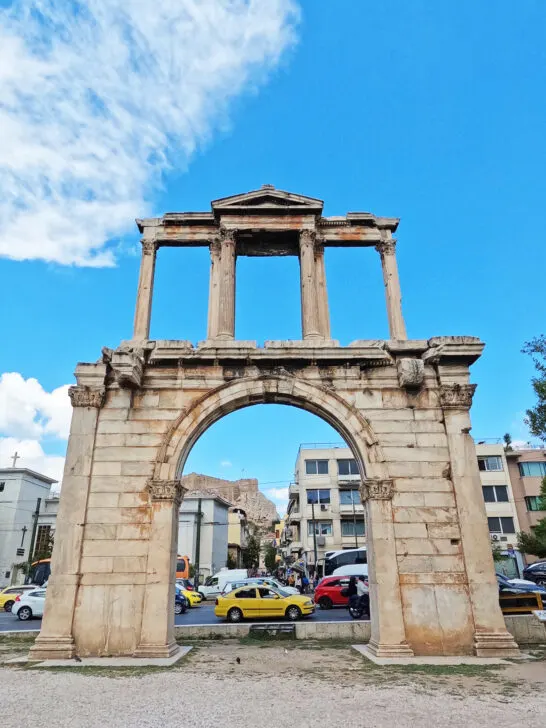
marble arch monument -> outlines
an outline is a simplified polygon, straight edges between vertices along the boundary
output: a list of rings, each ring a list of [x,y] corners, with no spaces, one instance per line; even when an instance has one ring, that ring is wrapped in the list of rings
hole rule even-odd
[[[332,424],[352,448],[362,475],[361,492],[366,505],[372,611],[370,650],[379,656],[444,655],[511,656],[518,648],[507,630],[501,613],[469,415],[475,385],[469,382],[469,366],[480,356],[484,344],[470,336],[441,336],[423,340],[407,340],[395,251],[398,220],[362,212],[324,218],[320,200],[263,185],[262,189],[213,201],[210,212],[169,213],[160,218],[137,220],[143,243],[133,337],[114,350],[105,349],[99,362],[77,364],[75,385],[69,389],[73,410],[45,614],[31,656],[36,659],[116,655],[166,657],[175,651],[173,605],[177,512],[184,493],[180,478],[185,457],[200,434],[221,416],[254,403],[284,403],[307,409]],[[302,336],[298,341],[266,341],[264,347],[235,339],[235,287],[237,258],[242,255],[295,255],[300,261]],[[323,251],[327,246],[368,247],[371,256],[379,254],[385,288],[390,337],[383,341],[360,339],[343,348],[331,338]],[[181,340],[149,340],[156,255],[161,247],[208,246],[211,258],[207,339],[196,346]]]

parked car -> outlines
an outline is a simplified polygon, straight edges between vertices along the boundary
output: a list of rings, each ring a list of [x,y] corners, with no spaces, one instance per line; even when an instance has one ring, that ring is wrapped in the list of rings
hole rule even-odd
[[[178,592],[175,595],[175,605],[174,609],[175,615],[183,614],[187,611],[188,607],[188,601],[182,593]]]
[[[338,576],[327,576],[320,580],[315,590],[314,599],[315,603],[319,605],[321,609],[330,609],[336,606],[342,606],[346,607],[348,604],[348,597],[341,594],[342,589],[348,588],[350,576]],[[357,577],[358,574],[351,574]]]
[[[26,621],[34,617],[42,617],[44,609],[46,594],[46,589],[33,587],[35,588],[17,596],[12,610],[21,621]]]
[[[220,572],[208,577],[203,585],[199,585],[198,589],[204,599],[213,598],[220,594],[221,594],[227,583],[248,578],[248,569],[222,569]]]
[[[530,582],[525,582],[521,580],[515,581],[509,579],[504,575],[497,573],[497,581],[499,586],[499,590],[504,593],[512,593],[516,594],[527,593],[540,593],[544,598],[546,595],[546,587]]]
[[[281,590],[289,594],[296,595],[300,594],[299,590],[294,587],[284,586],[272,577],[255,577],[251,578],[227,583],[223,589],[222,594],[228,593],[236,588],[250,584],[258,584],[270,587],[277,590]]]
[[[11,612],[17,596],[29,591],[35,590],[37,585],[19,585],[17,586],[9,586],[0,591],[0,608],[7,612]]]
[[[220,618],[226,619],[231,622],[239,622],[243,619],[252,619],[268,617],[286,618],[295,621],[304,616],[313,615],[315,607],[311,599],[305,595],[295,595],[289,594],[283,590],[275,590],[269,587],[261,586],[246,585],[216,598],[215,615]]]
[[[186,600],[190,608],[200,604],[203,598],[201,594],[195,591],[189,591],[181,587],[177,582],[175,588],[177,595],[183,596]]]
[[[546,561],[539,561],[525,567],[523,571],[523,577],[527,580],[529,580],[546,587]]]

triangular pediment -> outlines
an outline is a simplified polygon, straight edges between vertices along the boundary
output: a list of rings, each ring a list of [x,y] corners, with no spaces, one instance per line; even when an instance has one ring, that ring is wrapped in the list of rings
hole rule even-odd
[[[250,212],[274,211],[281,212],[296,211],[311,214],[321,214],[324,201],[317,199],[277,189],[270,185],[265,185],[260,189],[215,200],[211,203],[214,213],[222,213],[227,214],[231,212],[240,214],[245,211]]]

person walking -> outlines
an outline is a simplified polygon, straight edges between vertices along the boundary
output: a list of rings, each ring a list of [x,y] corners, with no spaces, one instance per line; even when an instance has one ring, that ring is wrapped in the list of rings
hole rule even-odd
[[[308,594],[309,592],[309,579],[305,573],[302,577],[302,594]]]

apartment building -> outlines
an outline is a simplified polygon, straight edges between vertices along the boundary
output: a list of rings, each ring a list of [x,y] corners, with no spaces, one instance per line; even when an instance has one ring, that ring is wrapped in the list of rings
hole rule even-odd
[[[533,448],[522,450],[508,450],[506,454],[517,514],[521,531],[531,531],[540,519],[546,518],[546,511],[541,509],[540,491],[542,482],[546,474],[546,448]],[[526,557],[529,563],[537,559],[533,557]]]
[[[517,532],[522,529],[519,519],[509,465],[503,443],[499,440],[493,444],[482,441],[476,443],[476,450],[485,507],[492,544],[499,546],[504,557],[503,561],[498,564],[498,568],[509,576],[519,576],[524,566],[524,557],[517,549]]]
[[[304,558],[312,568],[315,563],[315,547],[317,561],[322,560],[326,552],[363,546],[366,542],[364,511],[359,492],[360,477],[356,463],[349,448],[345,446],[319,446],[301,445],[297,456],[294,481],[289,487],[289,502],[284,527],[281,533],[280,545],[285,555],[293,559]]]

